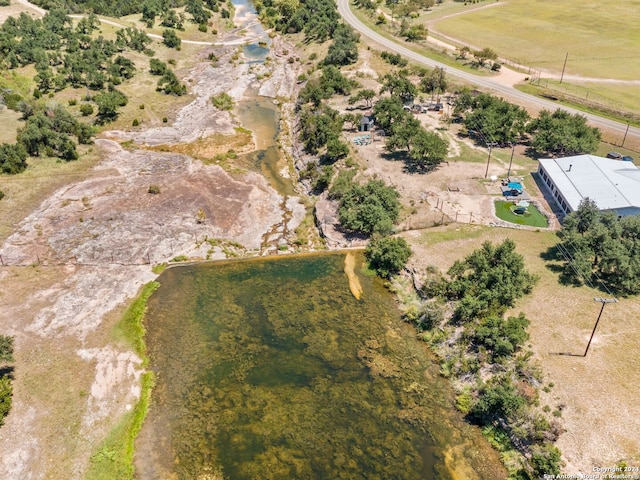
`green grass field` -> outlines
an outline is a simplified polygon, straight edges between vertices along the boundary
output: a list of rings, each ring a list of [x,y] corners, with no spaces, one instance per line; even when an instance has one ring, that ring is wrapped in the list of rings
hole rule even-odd
[[[566,74],[577,74],[589,77],[634,80],[640,77],[639,49],[640,41],[640,10],[634,0],[605,0],[587,5],[571,0],[563,0],[531,2],[527,0],[512,0],[482,9],[475,9],[467,13],[446,18],[436,24],[436,29],[440,32],[481,48],[490,47],[503,57],[534,67],[562,71],[565,55],[569,54],[566,69]]]
[[[514,206],[513,202],[507,201],[496,201],[495,204],[497,217],[503,220],[514,224],[531,226],[543,228],[547,228],[548,224],[546,217],[540,213],[538,209],[534,205],[530,204],[525,214],[519,215],[513,213],[512,208]]]

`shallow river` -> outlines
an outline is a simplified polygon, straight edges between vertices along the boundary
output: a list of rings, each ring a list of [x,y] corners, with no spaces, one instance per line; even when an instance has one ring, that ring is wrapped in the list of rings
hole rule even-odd
[[[466,424],[453,408],[450,387],[437,374],[438,369],[413,331],[402,322],[392,298],[379,279],[361,274],[361,257],[358,253],[355,271],[363,292],[359,301],[352,295],[345,272],[345,254],[318,254],[223,262],[167,269],[159,279],[162,285],[150,300],[146,321],[151,367],[158,375],[151,408],[136,446],[136,468],[139,479],[178,478],[183,479],[422,479],[505,478],[497,456],[476,429]]]

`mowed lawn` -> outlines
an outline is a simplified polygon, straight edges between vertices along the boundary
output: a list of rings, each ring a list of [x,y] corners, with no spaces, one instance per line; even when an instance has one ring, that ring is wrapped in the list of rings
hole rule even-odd
[[[573,0],[510,0],[481,9],[475,9],[471,12],[450,17],[438,22],[435,27],[438,31],[480,48],[491,47],[501,56],[530,66],[561,71],[567,52],[569,55],[565,73],[582,75],[589,77],[634,80],[640,78],[640,3],[636,0],[604,0],[597,2],[580,2]]]

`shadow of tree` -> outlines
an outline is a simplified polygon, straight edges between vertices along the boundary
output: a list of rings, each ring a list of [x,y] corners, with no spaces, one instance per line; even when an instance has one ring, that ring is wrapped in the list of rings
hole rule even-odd
[[[408,151],[396,151],[392,152],[386,152],[381,155],[385,160],[399,162],[400,161],[405,163],[403,170],[405,173],[426,174],[435,171],[438,167],[438,165],[423,165],[417,162],[409,156]]]

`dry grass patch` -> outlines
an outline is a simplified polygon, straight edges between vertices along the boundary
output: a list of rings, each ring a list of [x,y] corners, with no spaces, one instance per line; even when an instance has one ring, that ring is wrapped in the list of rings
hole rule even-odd
[[[527,269],[541,277],[531,295],[519,300],[515,308],[506,314],[522,312],[532,321],[529,328],[531,347],[545,374],[545,385],[554,384],[547,392],[541,391],[541,406],[548,405],[552,411],[559,410],[565,431],[557,443],[567,464],[564,473],[591,472],[593,466],[608,466],[625,459],[631,466],[640,462],[640,440],[630,433],[640,430],[640,406],[637,401],[640,390],[640,358],[634,352],[640,340],[640,326],[636,320],[640,317],[640,301],[636,298],[626,298],[606,307],[587,357],[563,355],[558,353],[583,354],[601,306],[592,299],[608,294],[585,287],[576,287],[561,284],[558,269],[561,265],[556,261],[545,261],[541,256],[557,243],[553,232],[537,232],[475,226],[450,225],[420,232],[409,232],[404,235],[410,243],[414,253],[411,261],[423,271],[429,264],[447,270],[455,260],[463,258],[487,239],[495,243],[510,237],[517,245],[516,251],[524,256]]]
[[[94,146],[79,148],[80,160],[69,162],[63,162],[55,158],[28,158],[28,167],[25,171],[17,175],[0,175],[0,189],[6,194],[0,203],[0,244],[5,241],[15,228],[17,224],[33,211],[37,206],[59,188],[71,182],[80,180],[90,175],[90,170],[101,159]]]
[[[7,18],[12,17],[16,18],[20,16],[21,13],[25,13],[34,18],[40,18],[43,16],[38,12],[20,3],[15,0],[12,0],[9,6],[4,6],[0,8],[0,24],[5,22]]]
[[[219,163],[215,158],[221,155],[227,157],[229,152],[233,152],[230,156],[245,154],[254,150],[253,134],[249,131],[241,128],[236,128],[236,133],[232,135],[226,135],[217,133],[206,138],[201,138],[192,143],[184,144],[165,145],[151,146],[146,148],[156,151],[181,153],[203,161],[206,163]]]

